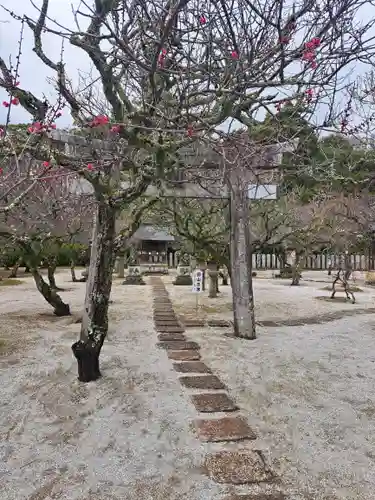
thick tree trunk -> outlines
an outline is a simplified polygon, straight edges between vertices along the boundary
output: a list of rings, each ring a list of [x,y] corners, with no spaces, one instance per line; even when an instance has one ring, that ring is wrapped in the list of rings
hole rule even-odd
[[[254,302],[252,286],[252,277],[251,260],[249,211],[247,191],[246,186],[243,186],[245,176],[240,171],[232,172],[231,193],[231,217],[230,254],[231,270],[230,274],[233,300],[234,324],[234,335],[241,338],[256,339],[254,307]]]
[[[112,283],[112,274],[114,263],[114,251],[116,210],[104,202],[99,202],[96,210],[91,249],[90,264],[86,290],[85,304],[80,336],[80,340],[72,345],[72,350],[78,362],[78,377],[80,381],[85,382],[96,381],[101,375],[99,365],[99,355],[108,330],[108,306]]]
[[[31,272],[35,282],[38,290],[42,295],[47,302],[54,308],[54,314],[57,316],[66,316],[70,315],[70,310],[69,305],[63,302],[61,298],[51,286],[46,282],[44,280],[37,268],[30,268]]]
[[[20,266],[22,262],[22,259],[20,258],[13,267],[11,271],[11,272],[8,277],[11,278],[17,278],[17,273]]]
[[[24,270],[25,274],[27,273],[30,273],[30,267],[26,265],[25,266],[25,272]]]

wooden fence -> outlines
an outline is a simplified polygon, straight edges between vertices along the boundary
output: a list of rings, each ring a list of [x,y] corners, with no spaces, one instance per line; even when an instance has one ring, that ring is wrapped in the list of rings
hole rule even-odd
[[[331,261],[332,268],[334,269],[338,267],[343,258],[342,255],[325,254],[318,254],[310,255],[302,261],[302,267],[309,270],[327,270]],[[264,270],[270,269],[268,270],[280,269],[281,265],[280,259],[278,258],[276,254],[252,254],[252,265],[253,269]],[[354,254],[349,256],[353,270],[364,271],[369,270],[373,270],[375,265],[375,255]]]

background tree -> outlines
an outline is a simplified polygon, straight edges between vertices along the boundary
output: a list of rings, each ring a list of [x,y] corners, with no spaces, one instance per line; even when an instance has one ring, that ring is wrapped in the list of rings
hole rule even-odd
[[[90,225],[90,212],[93,208],[90,200],[71,191],[72,181],[74,176],[70,171],[60,168],[58,175],[50,169],[48,162],[40,163],[29,157],[25,156],[21,160],[17,160],[13,167],[8,164],[8,169],[1,178],[0,185],[0,198],[6,201],[10,198],[18,201],[11,211],[0,212],[1,232],[3,242],[18,250],[19,259],[27,265],[34,279],[38,289],[45,299],[54,309],[54,313],[59,316],[70,314],[69,306],[65,304],[57,293],[58,289],[55,278],[58,256],[63,245],[78,239],[82,241],[87,240],[88,232]],[[44,279],[40,271],[42,265],[47,266],[48,284]],[[15,143],[18,139],[16,134],[8,134],[6,140]],[[28,192],[24,194],[26,184]]]

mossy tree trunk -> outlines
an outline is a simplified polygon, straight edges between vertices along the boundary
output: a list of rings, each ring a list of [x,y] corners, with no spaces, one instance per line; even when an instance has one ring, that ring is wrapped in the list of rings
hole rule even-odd
[[[78,363],[78,377],[80,381],[85,382],[95,381],[101,376],[99,364],[99,357],[108,329],[108,307],[112,283],[112,272],[114,264],[115,248],[115,233],[116,209],[108,201],[102,200],[97,203],[93,232],[90,261],[86,290],[85,304],[81,328],[80,339],[71,346]]]

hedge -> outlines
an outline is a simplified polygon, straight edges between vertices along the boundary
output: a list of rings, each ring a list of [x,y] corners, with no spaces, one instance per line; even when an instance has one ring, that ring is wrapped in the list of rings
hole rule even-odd
[[[89,259],[89,249],[87,245],[79,244],[65,244],[61,246],[57,255],[57,266],[70,266],[72,257],[74,254],[76,265],[79,266],[87,266]],[[13,248],[5,247],[0,250],[0,266],[9,268],[13,267],[22,256],[21,250],[17,247]],[[22,262],[21,266],[25,264]]]

